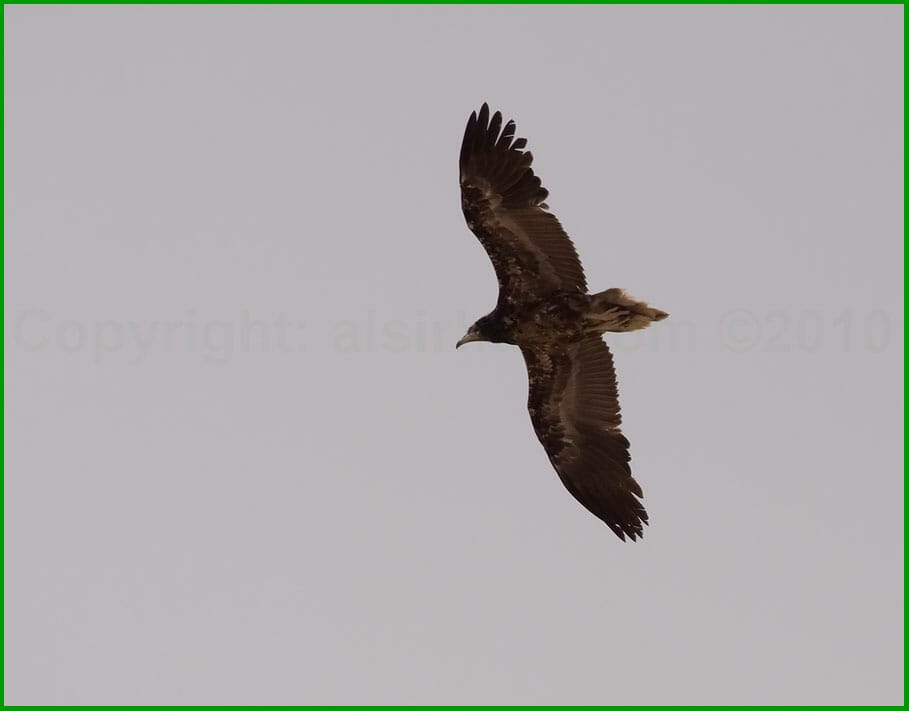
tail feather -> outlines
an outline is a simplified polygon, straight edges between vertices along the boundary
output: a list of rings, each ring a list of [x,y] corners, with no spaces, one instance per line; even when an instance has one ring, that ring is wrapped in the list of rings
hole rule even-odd
[[[623,289],[612,288],[591,296],[591,311],[590,316],[596,325],[604,331],[617,332],[625,332],[643,329],[653,322],[665,319],[669,314],[661,310],[650,307],[647,303],[633,299]]]

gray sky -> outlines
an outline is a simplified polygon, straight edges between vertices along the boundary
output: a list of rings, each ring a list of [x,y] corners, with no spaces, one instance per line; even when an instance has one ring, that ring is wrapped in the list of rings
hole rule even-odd
[[[903,7],[5,7],[6,151],[6,703],[902,703],[903,662],[902,284],[903,108]],[[621,287],[673,315],[644,333],[612,336],[627,435],[652,522],[640,544],[623,544],[565,492],[530,428],[523,361],[514,347],[453,343],[496,299],[493,268],[460,216],[456,161],[465,119],[484,99],[518,121],[558,216],[578,247],[592,288]]]

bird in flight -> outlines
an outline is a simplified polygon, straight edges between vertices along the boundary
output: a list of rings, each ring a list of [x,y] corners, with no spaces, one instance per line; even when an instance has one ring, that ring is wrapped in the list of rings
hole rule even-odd
[[[629,442],[620,429],[621,420],[612,355],[601,334],[639,330],[669,315],[636,300],[617,287],[589,295],[583,270],[572,242],[545,203],[548,193],[532,170],[532,157],[523,138],[515,138],[515,122],[503,123],[500,111],[491,115],[486,103],[470,116],[464,135],[459,159],[462,208],[468,227],[478,238],[492,262],[499,284],[498,302],[492,312],[476,321],[456,345],[479,341],[519,345],[527,368],[529,385],[528,408],[534,430],[565,487],[588,510],[603,521],[621,540],[641,538],[648,516],[640,500],[643,492],[630,470]]]

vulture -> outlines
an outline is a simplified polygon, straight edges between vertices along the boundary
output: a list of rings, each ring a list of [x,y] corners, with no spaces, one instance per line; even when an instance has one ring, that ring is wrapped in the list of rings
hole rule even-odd
[[[612,354],[602,337],[605,332],[626,332],[641,329],[669,315],[631,297],[623,289],[615,288],[589,294],[583,268],[572,242],[545,202],[548,193],[532,170],[532,157],[524,138],[515,138],[515,122],[504,123],[500,112],[491,113],[486,103],[469,117],[461,146],[459,164],[462,211],[470,230],[476,235],[492,262],[499,286],[496,308],[471,325],[456,347],[478,340],[519,346],[528,371],[528,411],[536,434],[565,488],[588,510],[623,540],[640,538],[649,519],[642,503],[642,489],[631,473],[628,439],[623,435]]]

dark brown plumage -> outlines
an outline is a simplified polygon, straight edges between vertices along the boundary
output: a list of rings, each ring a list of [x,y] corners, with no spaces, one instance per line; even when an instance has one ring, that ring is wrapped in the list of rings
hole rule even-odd
[[[630,297],[619,288],[589,295],[583,269],[571,240],[543,201],[549,194],[531,168],[532,157],[523,138],[515,138],[515,123],[509,120],[503,127],[501,113],[490,114],[487,104],[470,115],[459,154],[462,207],[469,228],[476,234],[492,261],[500,286],[496,308],[473,325],[457,345],[480,340],[515,344],[521,348],[528,371],[529,388],[528,409],[536,433],[564,485],[578,501],[610,527],[621,539],[640,537],[649,518],[640,500],[643,492],[631,473],[628,441],[620,430],[621,421],[612,355],[600,336],[606,331],[634,331],[668,315]]]

